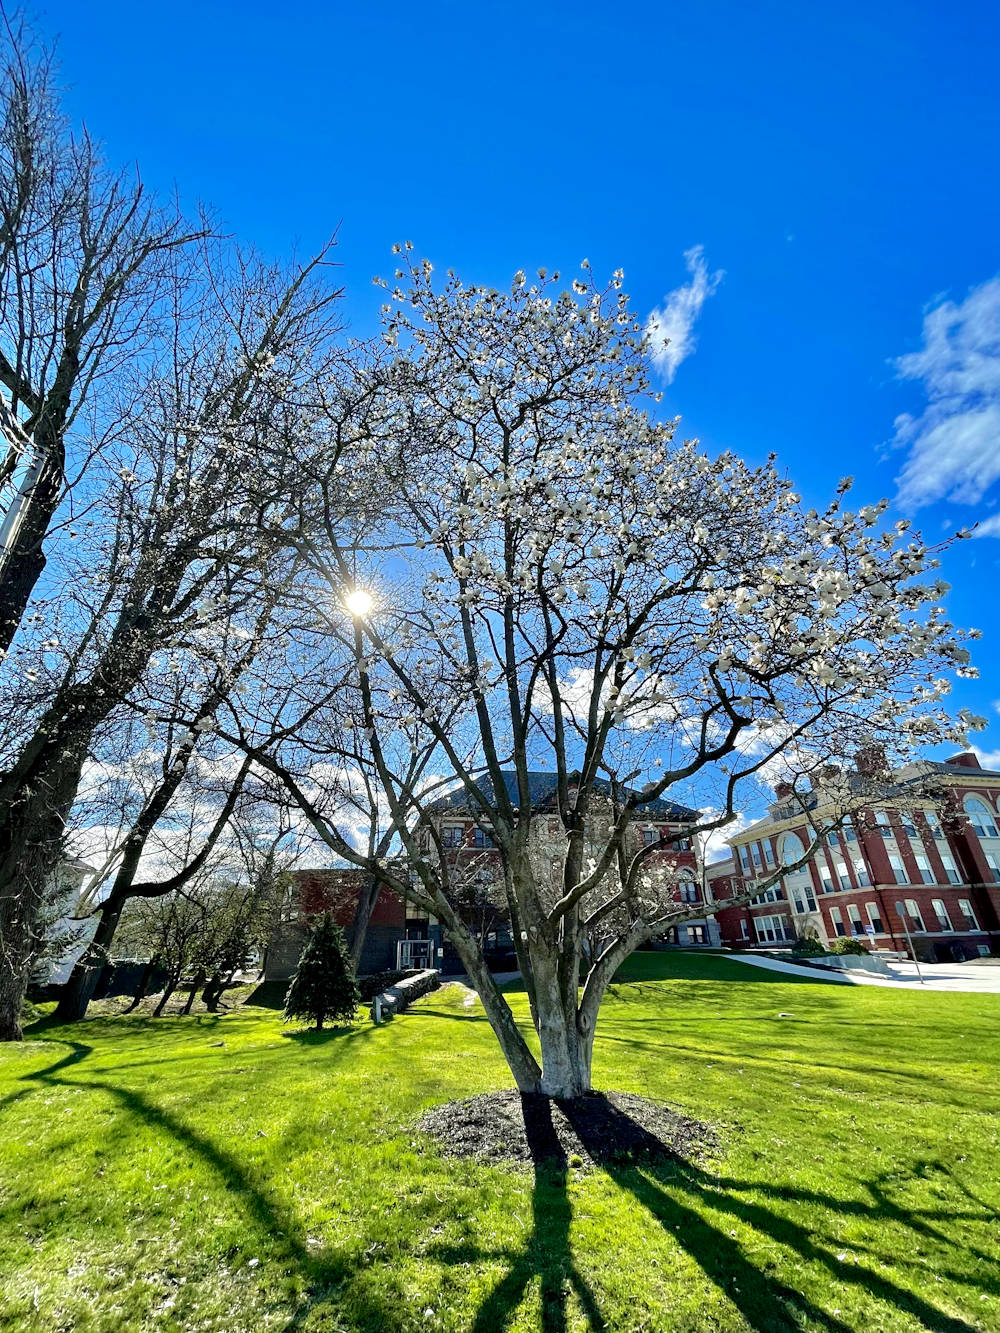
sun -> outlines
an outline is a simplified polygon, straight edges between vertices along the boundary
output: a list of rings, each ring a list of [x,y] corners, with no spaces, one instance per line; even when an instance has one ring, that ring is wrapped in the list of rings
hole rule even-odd
[[[347,609],[354,617],[363,617],[368,613],[372,605],[372,595],[363,589],[356,589],[343,600]]]

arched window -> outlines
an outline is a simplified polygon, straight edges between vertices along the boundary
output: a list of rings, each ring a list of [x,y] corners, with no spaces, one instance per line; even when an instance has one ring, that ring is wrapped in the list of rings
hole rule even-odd
[[[980,838],[998,838],[997,826],[992,813],[988,807],[983,801],[970,796],[965,799],[964,808],[969,817],[975,831]]]
[[[781,853],[782,865],[789,866],[802,857],[804,853],[804,848],[799,838],[793,834],[788,834],[783,838],[781,846]]]
[[[689,876],[681,876],[679,883],[680,897],[682,902],[691,903],[699,902],[701,897],[698,886],[694,879]]]

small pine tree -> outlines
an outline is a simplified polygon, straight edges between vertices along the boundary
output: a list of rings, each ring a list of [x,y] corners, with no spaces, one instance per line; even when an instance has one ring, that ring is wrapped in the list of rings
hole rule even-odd
[[[343,933],[328,911],[312,933],[303,951],[285,999],[284,1017],[286,1021],[296,1017],[308,1018],[314,1021],[316,1031],[321,1030],[326,1019],[352,1021],[361,995],[354,977]]]

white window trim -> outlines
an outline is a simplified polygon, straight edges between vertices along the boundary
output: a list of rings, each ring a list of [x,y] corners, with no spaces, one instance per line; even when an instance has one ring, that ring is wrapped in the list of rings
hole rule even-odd
[[[918,903],[914,900],[904,900],[904,904],[909,920],[907,924],[910,926],[911,933],[928,933],[920,911]]]
[[[971,922],[974,930],[978,932],[981,929],[973,907],[969,900],[958,900],[959,910],[965,918],[967,922]]]
[[[954,933],[954,927],[951,921],[946,905],[943,900],[932,900],[932,906],[939,925],[942,931],[946,933]]]
[[[882,918],[879,906],[876,902],[866,902],[865,907],[869,922],[875,930],[877,934],[886,934],[885,924]]]
[[[963,802],[963,809],[972,824],[973,829],[980,839],[995,839],[1000,838],[1000,832],[997,828],[996,812],[992,808],[991,801],[978,796],[967,795]],[[981,823],[984,817],[988,822],[987,826]],[[970,804],[976,808],[970,810]]]
[[[905,864],[901,856],[894,854],[889,854],[888,859],[895,878],[896,885],[905,885],[910,882],[906,871]]]

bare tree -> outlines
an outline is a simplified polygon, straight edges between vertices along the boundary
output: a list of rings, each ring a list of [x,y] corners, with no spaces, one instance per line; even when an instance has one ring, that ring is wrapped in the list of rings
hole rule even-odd
[[[168,980],[153,1015],[160,1016],[182,980],[189,986],[189,994],[181,1012],[189,1014],[198,990],[205,985],[205,1002],[210,1011],[217,1010],[222,993],[236,972],[247,966],[264,947],[283,885],[278,847],[274,842],[255,866],[242,866],[234,861],[207,868],[189,878],[188,883],[166,894],[135,897],[127,901],[121,915],[121,943],[129,952],[167,970]]]
[[[123,363],[147,354],[169,321],[171,300],[178,277],[176,253],[211,230],[204,219],[192,227],[176,208],[162,208],[135,175],[107,167],[86,128],[73,133],[60,107],[55,61],[20,15],[12,20],[0,13],[0,442],[0,650],[9,647],[47,562],[44,546],[59,511],[87,469],[87,448],[69,436],[85,402],[108,394]]]
[[[180,867],[162,878],[142,880],[138,878],[140,863],[151,836],[165,818],[171,815],[171,804],[191,759],[194,742],[185,742],[167,769],[163,779],[144,805],[122,843],[120,859],[105,896],[99,897],[87,915],[97,915],[96,928],[64,987],[56,1011],[56,1016],[65,1022],[83,1018],[103,968],[109,960],[112,943],[125,905],[130,899],[162,897],[181,889],[201,874],[232,819],[242,793],[249,766],[246,760],[234,776],[229,778],[225,796],[206,832],[187,852]],[[91,885],[90,903],[101,893],[101,886]]]
[[[96,730],[139,695],[147,672],[192,659],[211,661],[213,638],[224,625],[254,639],[262,609],[291,576],[297,556],[284,528],[301,521],[301,462],[320,455],[335,468],[339,455],[318,418],[319,380],[330,377],[337,293],[321,276],[322,256],[289,272],[216,244],[200,247],[200,283],[176,286],[172,333],[156,366],[135,366],[135,384],[108,413],[89,471],[89,528],[66,528],[46,576],[45,597],[38,596],[5,663],[0,698],[6,695],[0,743],[0,1039],[17,1039],[20,998],[37,905],[61,853],[64,828]],[[193,734],[212,725],[210,712],[189,718]],[[203,699],[211,708],[209,679]]]
[[[312,572],[326,587],[327,634],[353,655],[370,776],[399,836],[399,856],[380,861],[362,848],[332,804],[319,810],[308,786],[317,779],[317,721],[308,747],[288,728],[270,758],[328,843],[346,862],[369,869],[439,919],[474,982],[519,1088],[572,1098],[590,1088],[592,1048],[600,1001],[617,968],[641,942],[705,911],[681,902],[666,848],[634,836],[652,803],[694,793],[717,810],[689,830],[695,836],[726,825],[760,774],[786,773],[807,808],[809,782],[827,781],[830,767],[872,742],[899,756],[926,742],[958,741],[981,720],[944,711],[947,672],[970,673],[968,653],[939,605],[947,585],[917,580],[938,561],[901,523],[884,530],[885,503],[848,510],[846,481],[824,512],[808,511],[772,463],[753,469],[729,453],[709,458],[694,441],[675,442],[675,422],[658,420],[648,385],[648,348],[616,278],[599,290],[586,267],[565,291],[541,271],[537,284],[518,274],[509,293],[464,286],[452,276],[436,291],[429,266],[408,263],[385,306],[385,339],[397,356],[383,378],[393,442],[425,451],[421,469],[400,478],[391,554],[347,552],[329,532],[311,554]],[[475,824],[493,839],[542,1055],[538,1063],[488,970],[468,924],[425,787],[409,779],[409,755],[434,747],[428,771],[451,780]],[[841,815],[867,796],[845,784],[835,795]],[[545,772],[552,799],[540,810],[538,781]]]
[[[115,767],[124,796],[133,807],[78,906],[77,917],[97,916],[96,929],[61,993],[56,1015],[65,1022],[82,1018],[108,956],[122,910],[128,898],[162,896],[182,887],[201,872],[224,833],[230,832],[235,814],[246,823],[248,805],[260,800],[259,783],[245,797],[244,788],[250,761],[233,766],[214,738],[214,716],[261,650],[266,637],[280,632],[274,616],[280,589],[268,587],[250,629],[223,620],[216,628],[213,643],[201,642],[197,673],[159,672],[164,687],[158,700],[154,696],[154,680],[144,680],[145,731],[138,738],[139,751],[124,762],[120,754],[123,735],[135,735],[119,715],[110,729],[117,753]],[[172,873],[155,880],[139,878],[139,868],[150,841],[164,823],[173,822],[178,803],[205,832]],[[105,814],[108,781],[100,782],[98,809],[78,800],[73,816],[91,828]],[[159,727],[167,724],[164,750],[152,760],[149,746]],[[206,821],[198,807],[207,796],[215,805]],[[201,697],[192,707],[191,694],[201,689]],[[265,809],[272,813],[276,802],[268,798]]]

